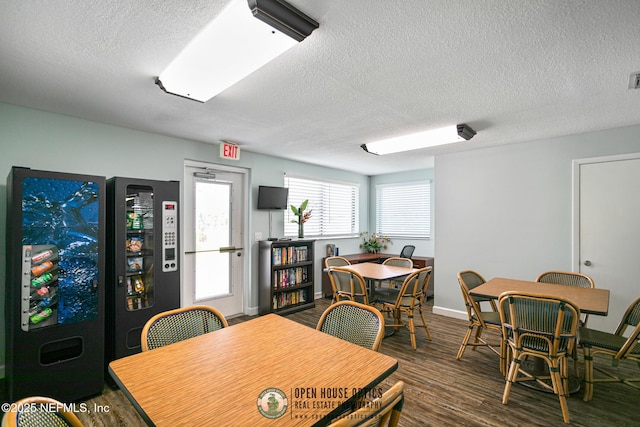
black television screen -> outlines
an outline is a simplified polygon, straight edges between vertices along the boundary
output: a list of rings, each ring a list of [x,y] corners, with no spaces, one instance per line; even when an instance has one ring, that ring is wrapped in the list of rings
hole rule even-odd
[[[259,186],[258,200],[257,209],[266,210],[282,210],[287,209],[288,188],[283,187]]]

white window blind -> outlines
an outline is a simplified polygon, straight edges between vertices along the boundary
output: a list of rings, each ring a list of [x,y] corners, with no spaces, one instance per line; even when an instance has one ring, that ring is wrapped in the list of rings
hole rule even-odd
[[[425,238],[431,238],[431,181],[411,182],[376,185],[376,229],[377,233],[390,237]]]
[[[304,200],[309,200],[307,210],[312,210],[310,219],[304,223],[304,229],[305,237],[339,236],[352,235],[357,235],[359,228],[359,186],[356,184],[342,183],[290,176],[286,175],[284,181],[284,185],[289,188],[288,203],[299,208]],[[289,208],[285,214],[285,236],[297,237],[298,233],[298,225],[290,221],[297,219]]]

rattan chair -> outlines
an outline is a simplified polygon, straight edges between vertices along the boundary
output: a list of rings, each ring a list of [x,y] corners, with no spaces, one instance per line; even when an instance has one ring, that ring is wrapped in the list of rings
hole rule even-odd
[[[640,388],[640,386],[632,383],[640,382],[640,377],[620,377],[611,370],[594,366],[594,356],[600,354],[611,356],[613,367],[617,366],[620,360],[629,360],[637,362],[640,368],[640,347],[638,343],[640,336],[640,298],[638,298],[627,309],[614,333],[608,333],[583,327],[579,329],[580,343],[583,347],[584,357],[584,370],[585,390],[583,400],[588,401],[593,398],[593,382],[621,382],[635,388]],[[607,376],[597,378],[593,377],[594,369]],[[633,328],[631,332],[625,338],[625,334],[629,328]]]
[[[408,268],[412,268],[413,266],[413,262],[410,258],[400,257],[392,257],[384,260],[382,263],[384,265],[398,266]]]
[[[536,282],[555,284],[587,288],[595,288],[595,283],[592,278],[585,274],[575,272],[553,271],[549,271],[542,273],[536,278]],[[581,318],[581,322],[580,326],[586,326],[588,318],[588,314],[583,314]]]
[[[378,351],[384,335],[384,319],[378,308],[353,301],[339,301],[328,307],[323,313],[317,325],[317,330],[375,351]]]
[[[141,339],[142,351],[147,351],[215,331],[228,326],[226,319],[217,309],[209,306],[190,306],[162,312],[149,319],[142,330]]]
[[[399,289],[407,275],[389,280],[380,281],[375,292],[380,293],[388,295],[391,294],[385,289],[389,288],[397,290]],[[407,268],[413,268],[413,262],[410,258],[392,257],[386,259],[381,263],[384,265],[397,266]],[[371,299],[373,300],[373,296]]]
[[[49,397],[35,396],[22,399],[10,405],[9,410],[3,415],[1,427],[82,427],[82,424],[78,417],[72,412],[72,407]]]
[[[430,266],[415,271],[406,277],[400,289],[390,296],[383,296],[376,298],[375,303],[381,305],[382,311],[389,312],[393,315],[393,323],[388,323],[387,326],[397,329],[406,326],[409,330],[412,348],[417,350],[415,331],[416,326],[414,320],[416,310],[422,321],[422,325],[417,325],[424,327],[428,340],[432,339],[422,311],[422,307],[426,299],[427,289],[432,270]],[[408,321],[405,323],[402,318],[403,313],[407,313]]]
[[[351,264],[350,261],[343,257],[339,256],[331,256],[324,259],[325,268],[335,267],[346,266]]]
[[[333,256],[325,258],[324,263],[325,271],[329,272],[328,271],[328,269],[332,267],[341,267],[351,265],[350,261],[343,257],[339,256]],[[335,292],[333,295],[332,303],[336,302],[335,297]]]
[[[568,358],[576,344],[576,334],[580,311],[571,301],[556,297],[540,294],[511,291],[499,295],[498,307],[502,322],[503,336],[511,349],[512,357],[503,396],[502,403],[507,405],[512,383],[524,381],[537,381],[540,386],[552,391],[558,396],[564,422],[569,424],[570,418],[566,400],[568,393]],[[527,357],[540,358],[547,363],[552,385],[547,384],[542,378],[532,376],[520,368],[521,361]]]
[[[332,302],[337,302],[343,300],[347,300],[360,302],[369,306],[369,299],[367,291],[366,281],[360,274],[345,267],[330,267],[328,270],[328,275],[332,286],[333,294],[333,298]]]
[[[404,401],[404,382],[398,381],[380,397],[359,408],[345,416],[332,422],[328,427],[344,427],[367,426],[396,427],[399,425],[399,421]]]
[[[557,271],[549,271],[542,273],[536,278],[536,282],[544,283],[557,284],[568,286],[588,288],[595,288],[595,283],[592,278],[585,274],[573,272]],[[579,377],[578,358],[578,346],[575,346],[572,355],[574,363],[574,372],[576,377]],[[585,327],[587,323],[589,315],[587,314],[581,314],[579,325],[579,327]]]
[[[469,322],[467,331],[455,359],[460,360],[463,356],[465,350],[468,346],[475,350],[480,346],[486,347],[498,355],[500,359],[500,371],[503,375],[507,375],[507,348],[502,337],[502,325],[495,301],[496,300],[476,297],[470,295],[470,290],[486,282],[483,277],[475,271],[466,270],[458,273],[458,280],[465,304]],[[489,342],[482,338],[482,334],[484,330],[491,330],[499,334],[495,342]],[[488,302],[492,311],[482,311],[481,302]],[[470,341],[472,334],[474,338],[473,342]],[[475,335],[473,332],[475,328]]]

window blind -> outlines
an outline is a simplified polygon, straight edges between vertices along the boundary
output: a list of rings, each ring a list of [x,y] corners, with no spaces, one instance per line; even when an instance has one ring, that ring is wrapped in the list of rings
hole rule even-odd
[[[377,233],[390,237],[431,238],[431,181],[411,182],[376,185],[376,229]]]
[[[284,186],[289,188],[288,203],[299,208],[303,201],[309,199],[307,210],[311,210],[311,217],[304,225],[305,237],[313,237],[357,235],[359,228],[359,188],[357,184],[333,182],[285,175]],[[288,209],[285,214],[285,236],[297,237],[298,233],[298,224],[290,222],[298,218]]]

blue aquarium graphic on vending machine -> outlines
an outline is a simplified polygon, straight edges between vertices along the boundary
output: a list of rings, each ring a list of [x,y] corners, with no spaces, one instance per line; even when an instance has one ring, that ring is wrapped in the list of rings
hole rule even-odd
[[[98,280],[98,183],[46,178],[27,177],[23,180],[22,197],[23,291],[22,329],[27,330],[57,324],[67,324],[93,319],[97,316],[98,302],[97,286]]]
[[[100,393],[104,386],[104,330],[105,324],[104,303],[106,208],[106,177],[39,170],[21,167],[13,167],[7,179],[7,270],[5,298],[6,364],[6,382],[8,398],[13,401],[32,395],[41,395],[44,389],[47,395],[63,402],[72,402]]]

